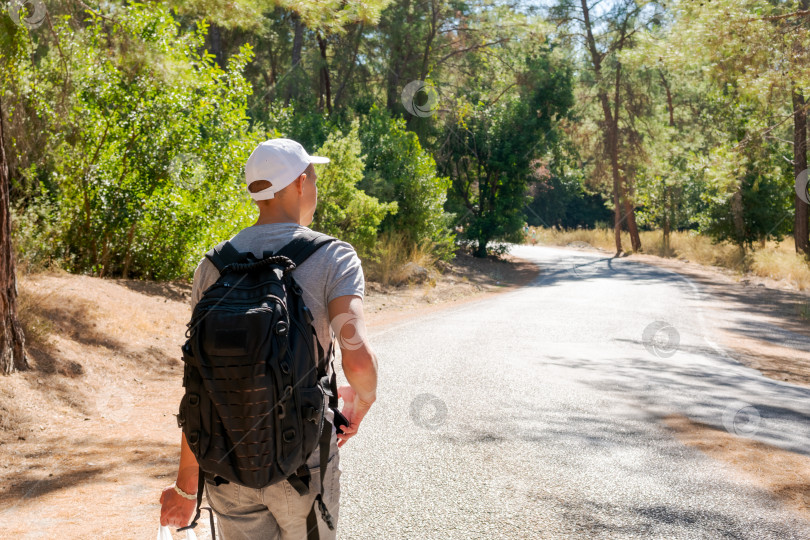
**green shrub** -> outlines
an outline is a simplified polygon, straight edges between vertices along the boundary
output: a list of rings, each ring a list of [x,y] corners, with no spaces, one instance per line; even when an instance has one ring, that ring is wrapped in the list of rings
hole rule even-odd
[[[189,275],[205,247],[211,245],[227,221],[229,228],[238,228],[252,210],[241,179],[244,161],[263,134],[251,131],[246,116],[246,97],[253,91],[241,74],[253,53],[247,45],[230,58],[226,69],[220,68],[204,50],[207,27],[204,22],[191,31],[182,31],[164,4],[132,4],[118,11],[114,25],[93,14],[77,29],[67,17],[54,18],[54,32],[64,46],[45,49],[37,44],[43,34],[32,35],[20,27],[0,53],[0,88],[12,93],[11,114],[36,120],[47,159],[37,159],[37,168],[21,166],[22,186],[29,186],[23,201],[31,207],[18,209],[19,218],[35,222],[18,225],[18,238],[28,238],[20,248],[34,260],[57,257],[69,271],[166,279]],[[48,230],[53,231],[50,250],[39,241]],[[40,207],[53,212],[47,220],[37,218]]]
[[[422,148],[416,134],[407,130],[403,119],[391,117],[388,111],[379,109],[375,104],[361,121],[360,137],[366,157],[366,169],[360,187],[367,193],[387,202],[396,201],[398,210],[395,214],[389,214],[381,224],[380,230],[401,232],[414,247],[429,241],[440,258],[447,260],[453,257],[454,234],[451,228],[451,215],[443,210],[450,182],[450,178],[437,176],[435,159]]]
[[[354,121],[348,134],[344,135],[338,130],[331,133],[322,147],[317,150],[315,154],[329,157],[331,161],[323,167],[324,171],[318,174],[318,204],[311,228],[332,235],[337,236],[353,245],[361,257],[369,256],[376,241],[378,227],[387,214],[397,212],[397,202],[384,203],[358,189],[357,184],[363,177],[364,164],[358,132],[359,126],[358,121]]]

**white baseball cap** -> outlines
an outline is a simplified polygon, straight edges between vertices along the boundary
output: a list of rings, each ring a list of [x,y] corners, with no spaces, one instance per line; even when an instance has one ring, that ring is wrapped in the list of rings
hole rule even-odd
[[[245,165],[245,175],[247,186],[256,181],[263,180],[270,182],[271,186],[257,192],[250,193],[254,200],[265,200],[274,198],[274,194],[290,184],[303,173],[310,163],[330,163],[330,158],[319,156],[310,156],[301,144],[293,140],[284,138],[277,138],[262,142],[254,150],[249,157]]]

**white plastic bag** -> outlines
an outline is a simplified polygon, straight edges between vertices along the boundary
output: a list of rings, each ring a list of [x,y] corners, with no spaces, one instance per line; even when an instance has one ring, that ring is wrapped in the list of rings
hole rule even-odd
[[[160,526],[157,537],[157,540],[174,540],[170,530],[169,526]],[[194,529],[185,529],[186,536],[186,540],[197,540],[197,537],[193,530]]]

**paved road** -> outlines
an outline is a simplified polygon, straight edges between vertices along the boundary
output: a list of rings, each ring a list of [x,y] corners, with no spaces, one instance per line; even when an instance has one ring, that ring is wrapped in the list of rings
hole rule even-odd
[[[656,418],[672,412],[790,449],[810,454],[810,389],[769,380],[737,363],[711,339],[713,323],[701,307],[700,292],[687,280],[670,272],[623,259],[615,260],[587,252],[516,245],[512,253],[539,263],[544,270],[532,286],[370,332],[380,363],[379,399],[359,434],[341,450],[342,476],[340,539],[596,538],[704,538],[765,539],[810,538],[810,525],[724,466],[677,442]]]

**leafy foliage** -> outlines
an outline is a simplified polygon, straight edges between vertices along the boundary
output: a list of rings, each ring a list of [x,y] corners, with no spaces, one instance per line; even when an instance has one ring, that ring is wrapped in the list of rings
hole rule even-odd
[[[436,165],[433,157],[422,148],[416,135],[406,129],[404,119],[393,118],[385,111],[379,109],[375,104],[367,115],[362,118],[359,131],[366,159],[365,174],[360,186],[365,192],[383,201],[396,202],[398,212],[387,215],[380,226],[382,231],[399,231],[405,234],[407,240],[412,246],[431,241],[437,245],[434,249],[441,258],[452,258],[454,236],[450,228],[452,216],[443,209],[450,182],[449,178],[436,176]]]
[[[49,128],[44,143],[50,156],[49,176],[38,175],[35,166],[27,169],[29,183],[40,185],[37,199],[54,207],[59,235],[53,245],[54,253],[68,269],[105,275],[118,274],[166,279],[189,274],[201,246],[210,244],[221,225],[222,215],[235,228],[249,216],[248,201],[241,183],[241,166],[259,136],[248,128],[244,101],[251,90],[240,73],[252,55],[247,45],[222,69],[201,49],[207,30],[203,22],[192,32],[183,33],[167,10],[159,5],[133,5],[121,11],[113,26],[99,16],[91,15],[77,36],[64,17],[53,28],[63,47],[50,49],[40,63],[28,63],[22,53],[37,48],[23,30],[17,30],[21,54],[6,60],[17,68],[5,82],[21,96],[16,109],[39,116]],[[64,69],[70,82],[70,92],[62,91]]]
[[[204,250],[253,221],[256,209],[244,190],[242,166],[257,142],[284,135],[334,159],[320,176],[320,203],[314,226],[351,241],[370,260],[386,249],[423,254],[425,261],[452,257],[457,242],[473,245],[478,256],[504,251],[502,241],[520,241],[522,224],[591,228],[610,219],[616,177],[629,188],[619,217],[633,215],[641,229],[693,230],[746,247],[791,233],[795,208],[791,166],[803,167],[791,119],[810,95],[810,31],[805,0],[686,0],[675,3],[629,0],[607,3],[559,0],[545,11],[549,25],[535,8],[485,0],[420,3],[380,0],[365,3],[246,0],[157,1],[145,4],[115,0],[93,7],[83,3],[47,2],[48,21],[32,31],[0,16],[0,88],[14,208],[16,246],[21,259],[33,265],[57,264],[75,272],[165,279],[189,275]],[[406,84],[422,81],[435,90],[438,99],[429,114],[415,114],[401,95]],[[585,8],[589,9],[593,40],[585,30]],[[390,271],[404,258],[389,252]],[[615,130],[618,149],[613,153],[609,133]]]
[[[357,184],[363,177],[364,164],[358,132],[359,122],[355,121],[352,125],[351,130],[344,136],[341,130],[331,133],[324,144],[317,152],[330,157],[330,161],[318,178],[318,204],[311,228],[333,235],[337,235],[353,245],[360,255],[364,256],[370,253],[376,240],[378,227],[387,214],[397,212],[397,202],[384,203],[357,188]]]
[[[525,70],[521,73],[519,92],[503,96],[493,103],[484,102],[468,103],[459,113],[446,135],[446,169],[453,171],[452,209],[461,217],[465,238],[476,242],[476,256],[487,256],[487,245],[493,240],[521,242],[524,219],[524,207],[529,201],[528,187],[532,160],[545,155],[557,140],[556,120],[567,113],[573,102],[571,69],[553,56],[551,50],[547,49],[525,58]]]
[[[770,240],[781,241],[792,229],[792,198],[784,195],[793,191],[792,171],[788,170],[789,164],[777,159],[777,154],[767,147],[748,146],[742,159],[727,148],[718,148],[711,154],[715,160],[733,158],[736,162],[731,166],[736,174],[728,177],[721,173],[729,169],[717,165],[708,171],[709,181],[702,198],[707,204],[707,209],[701,216],[701,231],[720,241],[727,240],[750,249],[754,242],[764,242]],[[737,181],[728,182],[729,177]]]

